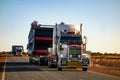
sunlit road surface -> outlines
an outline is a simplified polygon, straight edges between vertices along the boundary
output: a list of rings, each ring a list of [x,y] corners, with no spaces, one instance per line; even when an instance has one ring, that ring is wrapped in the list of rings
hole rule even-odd
[[[120,77],[117,77],[103,74],[99,73],[91,72],[89,71],[85,72],[81,70],[69,69],[63,69],[63,71],[57,71],[57,69],[55,68],[49,68],[45,66],[40,66],[33,64],[31,64],[27,61],[29,60],[22,57],[16,56],[15,56],[8,54],[7,57],[5,72],[5,77],[2,79],[7,80],[120,80]]]

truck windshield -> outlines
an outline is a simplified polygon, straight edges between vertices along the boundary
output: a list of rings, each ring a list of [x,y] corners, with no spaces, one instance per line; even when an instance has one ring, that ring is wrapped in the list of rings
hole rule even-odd
[[[62,43],[69,44],[67,43],[72,43],[77,44],[82,43],[82,39],[81,36],[76,36],[70,35],[72,36],[61,36],[60,42]]]
[[[15,51],[19,52],[23,52],[23,46],[12,46],[12,52],[17,52]]]

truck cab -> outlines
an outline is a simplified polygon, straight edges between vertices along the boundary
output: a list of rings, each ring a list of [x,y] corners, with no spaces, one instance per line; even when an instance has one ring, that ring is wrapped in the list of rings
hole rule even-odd
[[[75,67],[79,65],[74,63],[79,62],[81,61],[81,55],[82,53],[81,50],[82,52],[81,48],[82,50],[81,46],[82,42],[82,38],[81,35],[70,34],[62,33],[61,32],[61,36],[58,41],[61,43],[57,45],[61,47],[58,48],[58,55],[59,57],[58,62],[58,66],[61,67]]]
[[[78,32],[76,29],[77,26],[73,24],[66,24],[62,22],[62,23],[57,25],[56,23],[56,28],[54,29],[53,36],[53,46],[52,51],[51,55],[52,53],[52,61],[48,59],[49,65],[48,63],[48,67],[50,64],[50,67],[53,63],[55,66],[55,63],[58,69],[58,71],[62,71],[63,68],[82,68],[83,71],[87,71],[87,69],[89,65],[89,60],[88,56],[86,59],[87,54],[83,54],[86,52],[84,51],[83,50],[83,42],[82,35],[79,30]],[[55,56],[57,57],[53,57],[53,56]]]

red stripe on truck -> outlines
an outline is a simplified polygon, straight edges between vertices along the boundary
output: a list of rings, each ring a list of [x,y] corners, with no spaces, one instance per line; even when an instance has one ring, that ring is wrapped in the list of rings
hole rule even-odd
[[[46,50],[34,50],[34,52],[38,55],[47,56],[48,55],[48,51]]]
[[[45,40],[52,41],[52,38],[46,37],[35,37],[35,40]]]
[[[48,53],[48,51],[46,50],[34,50],[34,52],[39,53]]]

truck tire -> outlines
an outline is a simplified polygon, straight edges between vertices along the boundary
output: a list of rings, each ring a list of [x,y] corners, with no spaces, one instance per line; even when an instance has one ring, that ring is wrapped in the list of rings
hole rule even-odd
[[[43,60],[41,59],[38,60],[38,65],[40,66],[44,66]]]
[[[82,68],[83,71],[87,71],[87,68]]]
[[[58,71],[62,71],[62,70],[61,66],[60,68],[58,64],[57,67]]]
[[[50,64],[48,60],[48,68],[50,68]]]
[[[38,60],[38,65],[41,66],[41,59]]]
[[[45,66],[48,66],[48,59],[45,59]]]
[[[14,53],[13,56],[16,56]]]
[[[52,62],[48,62],[48,66],[49,68],[53,68],[53,64],[50,63]]]
[[[58,71],[62,71],[62,68],[60,67],[58,67]]]
[[[31,59],[29,57],[29,63],[33,63]]]

